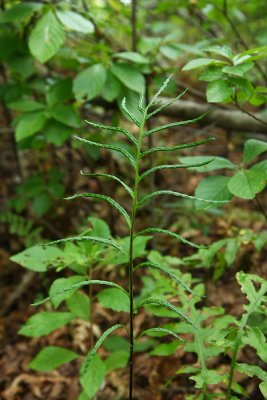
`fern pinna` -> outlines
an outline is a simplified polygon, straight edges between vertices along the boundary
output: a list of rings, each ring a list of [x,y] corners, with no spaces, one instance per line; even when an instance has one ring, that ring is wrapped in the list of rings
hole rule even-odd
[[[133,355],[135,339],[134,334],[134,315],[136,311],[134,303],[134,274],[137,269],[145,267],[157,269],[166,274],[178,284],[183,286],[187,290],[192,293],[191,289],[177,276],[166,267],[149,261],[144,261],[136,265],[134,254],[134,239],[140,235],[161,234],[170,236],[187,245],[197,248],[201,247],[184,238],[180,235],[169,230],[156,227],[148,227],[140,231],[136,230],[136,218],[139,208],[156,196],[169,195],[211,203],[221,204],[225,202],[207,200],[170,190],[159,190],[140,197],[140,189],[148,176],[162,169],[174,169],[196,167],[207,165],[212,159],[201,163],[187,164],[174,164],[158,165],[143,172],[143,161],[149,154],[157,152],[169,152],[200,145],[213,140],[213,138],[167,147],[161,146],[143,150],[143,139],[169,128],[187,125],[198,121],[206,115],[190,120],[176,122],[146,130],[146,121],[164,108],[176,101],[181,95],[160,106],[158,98],[171,79],[171,75],[145,107],[142,95],[138,106],[141,116],[138,120],[127,107],[126,98],[122,102],[122,108],[131,121],[139,128],[137,137],[124,128],[104,125],[93,122],[86,121],[89,125],[104,131],[123,134],[134,148],[133,155],[123,147],[111,144],[103,144],[79,137],[75,138],[83,143],[121,153],[127,160],[131,168],[131,176],[133,181],[132,188],[116,176],[106,173],[94,173],[90,174],[80,173],[89,177],[101,177],[114,180],[124,187],[131,199],[131,209],[127,210],[111,197],[105,195],[93,193],[81,193],[67,198],[72,199],[82,197],[107,202],[122,216],[128,226],[130,237],[128,254],[128,288],[126,289],[112,282],[97,280],[87,280],[54,292],[46,299],[34,305],[40,304],[52,297],[56,296],[65,291],[84,286],[97,284],[117,287],[129,296],[129,327],[118,324],[111,327],[104,332],[86,358],[81,371],[82,376],[86,373],[97,350],[107,336],[116,330],[124,327],[129,335],[130,350],[129,361],[129,400],[133,400],[133,380],[134,362]],[[155,298],[147,298],[140,306],[156,305],[165,307],[172,311],[189,324],[194,325],[189,316],[167,301]],[[100,237],[80,236],[58,240],[51,243],[59,243],[69,241],[95,241],[115,248],[120,252],[125,253],[125,251],[116,240],[108,240]],[[178,336],[173,332],[167,329],[155,327],[151,329],[157,332]],[[147,332],[139,332],[139,337]]]

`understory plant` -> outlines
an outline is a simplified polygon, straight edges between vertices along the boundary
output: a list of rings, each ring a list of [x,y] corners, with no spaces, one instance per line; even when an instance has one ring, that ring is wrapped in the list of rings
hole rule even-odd
[[[86,286],[101,285],[106,286],[110,289],[117,289],[116,293],[120,293],[122,302],[128,303],[129,325],[116,324],[110,327],[103,333],[89,352],[82,364],[80,382],[85,390],[79,399],[88,399],[92,398],[100,386],[103,378],[99,379],[99,371],[104,371],[105,366],[96,352],[112,332],[124,329],[129,337],[129,400],[133,400],[134,376],[134,351],[137,341],[134,332],[134,316],[140,307],[155,307],[164,308],[182,319],[188,326],[198,330],[198,326],[194,320],[179,308],[170,302],[163,298],[147,296],[141,301],[134,303],[134,278],[136,271],[142,269],[150,269],[166,275],[176,285],[181,286],[193,296],[200,296],[191,290],[178,272],[174,272],[164,265],[147,259],[140,260],[140,255],[138,251],[138,241],[141,237],[145,242],[156,234],[165,235],[183,244],[198,249],[202,247],[186,239],[179,234],[166,229],[150,226],[140,230],[136,227],[136,219],[138,211],[153,198],[162,195],[169,195],[204,202],[207,206],[222,204],[227,201],[204,199],[169,190],[161,190],[146,194],[145,180],[151,175],[160,170],[169,169],[177,170],[203,166],[209,164],[213,159],[198,163],[187,163],[157,165],[150,168],[148,162],[148,156],[158,152],[170,152],[201,145],[208,142],[214,138],[196,141],[192,143],[180,144],[169,147],[161,146],[144,149],[144,143],[148,137],[167,129],[190,124],[202,119],[204,115],[192,120],[171,123],[146,130],[146,122],[160,111],[177,100],[180,96],[163,104],[158,104],[158,97],[167,86],[171,78],[169,77],[147,105],[143,105],[143,96],[140,97],[138,108],[134,114],[127,108],[126,100],[122,100],[122,108],[125,113],[138,129],[137,136],[124,128],[104,125],[87,121],[90,126],[115,134],[121,133],[131,144],[131,152],[125,149],[124,143],[117,142],[117,144],[101,143],[79,137],[75,138],[84,144],[118,152],[123,155],[129,164],[129,172],[128,177],[132,183],[128,185],[120,177],[105,173],[81,174],[88,176],[114,180],[124,188],[131,200],[131,207],[127,210],[111,197],[102,194],[92,193],[82,193],[73,195],[67,199],[84,198],[99,201],[104,201],[114,208],[128,228],[129,236],[123,246],[120,240],[108,237],[99,232],[98,233],[86,232],[79,236],[56,240],[43,248],[47,248],[62,244],[84,243],[88,247],[91,243],[109,248],[117,252],[118,256],[123,258],[123,263],[127,265],[128,275],[128,286],[125,288],[114,282],[88,277],[74,277],[53,284],[48,297],[34,304],[39,305],[49,300],[59,305],[59,299],[65,298],[66,294],[72,294],[73,302],[72,307],[68,304],[70,312],[63,312],[54,314],[52,324],[61,326],[73,319],[73,310],[75,306],[75,291]],[[42,329],[42,325],[47,323],[47,312],[41,312],[33,317],[38,324],[38,328],[30,319],[19,333],[29,335],[34,329]],[[149,328],[149,334],[153,331],[157,334],[174,336],[178,344],[184,341],[176,333],[169,329],[161,327]],[[73,352],[66,354],[65,361],[78,357]],[[138,332],[138,337],[147,334],[147,332]],[[53,355],[49,354],[44,360],[51,359]],[[92,371],[98,375],[93,379]],[[111,303],[115,297],[110,296]]]

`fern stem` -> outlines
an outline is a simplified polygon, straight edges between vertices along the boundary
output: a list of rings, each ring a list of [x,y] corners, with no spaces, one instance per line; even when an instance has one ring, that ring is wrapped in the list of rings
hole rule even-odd
[[[133,382],[134,364],[133,360],[134,340],[133,318],[134,316],[134,299],[133,282],[134,262],[133,245],[135,230],[135,220],[136,214],[138,207],[138,191],[140,178],[139,169],[139,163],[141,156],[141,147],[144,130],[144,126],[146,118],[147,108],[144,112],[142,122],[140,126],[139,135],[137,146],[136,158],[135,163],[135,171],[134,188],[133,195],[132,210],[130,224],[130,233],[129,256],[129,269],[128,273],[129,277],[129,286],[130,308],[130,327],[129,331],[130,337],[130,346],[129,369],[130,367],[129,376],[129,400],[133,400]]]

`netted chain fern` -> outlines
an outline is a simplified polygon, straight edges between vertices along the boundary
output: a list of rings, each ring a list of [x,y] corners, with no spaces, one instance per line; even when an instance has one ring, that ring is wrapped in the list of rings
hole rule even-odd
[[[143,150],[144,138],[170,128],[184,126],[198,121],[206,115],[202,115],[191,120],[176,122],[157,127],[146,131],[146,121],[179,98],[184,92],[176,98],[157,107],[158,97],[169,83],[171,75],[145,107],[143,103],[143,96],[140,96],[138,108],[141,114],[141,118],[137,119],[127,107],[126,98],[122,102],[122,108],[131,121],[139,128],[137,137],[124,128],[103,125],[94,122],[86,121],[90,126],[109,132],[122,134],[130,141],[134,148],[134,156],[121,146],[108,144],[104,144],[78,137],[75,138],[84,143],[120,153],[124,156],[131,168],[131,175],[133,182],[132,188],[116,176],[106,173],[85,174],[82,170],[81,175],[92,177],[100,177],[116,181],[124,188],[131,198],[131,204],[130,211],[125,210],[114,198],[105,195],[93,193],[85,193],[77,194],[67,199],[72,199],[80,197],[104,201],[111,205],[123,218],[128,226],[130,239],[128,253],[128,287],[126,291],[130,301],[129,316],[129,328],[124,327],[128,331],[130,346],[129,369],[129,400],[133,399],[133,370],[134,364],[133,355],[135,339],[134,334],[134,315],[136,311],[134,307],[134,274],[137,269],[144,267],[157,269],[166,274],[178,285],[182,285],[184,289],[191,293],[193,292],[183,281],[165,266],[145,261],[135,266],[134,247],[134,239],[138,236],[145,236],[149,234],[161,234],[169,236],[187,245],[197,248],[203,247],[196,244],[169,230],[155,227],[148,227],[140,231],[136,230],[136,217],[140,207],[154,197],[166,194],[178,197],[201,201],[210,204],[214,203],[219,204],[226,202],[207,200],[170,190],[162,190],[140,197],[140,190],[146,177],[162,169],[184,169],[203,166],[209,164],[214,159],[196,164],[169,164],[156,166],[144,171],[143,158],[154,152],[169,152],[201,145],[215,138],[209,138],[195,142],[168,147],[162,146]],[[181,319],[194,326],[194,322],[184,313],[171,303],[155,298],[148,298],[140,306],[151,305],[162,306],[174,312]],[[116,324],[104,332],[86,358],[81,372],[85,374],[97,350],[109,334],[124,326],[120,324]],[[107,246],[111,246],[121,252],[124,251],[116,240],[104,240],[100,238],[85,236],[81,236],[58,240],[52,243],[57,243],[69,241],[97,241]],[[125,291],[121,286],[111,282],[96,280],[89,280],[64,288],[64,291],[83,286],[97,284],[112,286]],[[153,328],[157,333],[161,329],[174,337],[175,333],[159,327]],[[62,290],[54,293],[44,300],[36,304],[40,304],[49,299],[60,294]],[[140,337],[148,331],[148,329],[137,336]]]

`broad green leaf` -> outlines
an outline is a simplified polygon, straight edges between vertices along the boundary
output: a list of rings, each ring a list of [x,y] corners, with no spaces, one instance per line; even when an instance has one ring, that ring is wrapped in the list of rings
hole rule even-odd
[[[127,295],[123,292],[122,291],[115,288],[111,288],[109,289],[105,289],[99,292],[96,296],[103,307],[111,309],[119,312],[123,311],[124,312],[129,312],[130,304],[129,300],[129,296]]]
[[[80,119],[79,117],[71,105],[57,104],[59,105],[53,105],[53,107],[49,110],[49,114],[56,120],[68,126],[75,128],[79,128],[81,125]]]
[[[228,188],[228,183],[231,178],[226,176],[218,176],[210,176],[201,180],[198,185],[195,191],[195,195],[200,198],[208,200],[223,202],[231,201],[232,195]],[[203,202],[197,202],[196,205],[197,209],[207,208],[207,204]],[[214,207],[221,205],[218,203],[213,204]]]
[[[132,198],[133,196],[133,192],[131,188],[121,180],[117,177],[113,175],[102,173],[85,173],[82,171],[81,170],[81,175],[91,177],[105,177],[116,181],[120,183],[130,195]]]
[[[259,170],[241,170],[231,178],[228,183],[228,188],[231,193],[236,196],[242,198],[247,199],[251,199],[255,198],[256,194],[260,192],[265,188],[266,184],[266,174]]]
[[[231,75],[241,77],[243,77],[245,73],[249,71],[254,65],[254,63],[250,62],[248,63],[241,64],[237,66],[227,66],[222,69],[222,72]]]
[[[88,321],[90,318],[90,300],[88,296],[82,292],[78,291],[71,296],[71,297],[67,298],[66,302],[69,310],[75,317],[80,318],[83,320]]]
[[[149,63],[149,59],[141,54],[136,52],[119,52],[121,53],[116,53],[112,56],[115,58],[118,58],[131,61],[138,64],[145,64]]]
[[[106,368],[107,372],[109,372],[118,369],[123,368],[127,365],[129,357],[129,351],[127,351],[119,350],[112,353],[105,361]]]
[[[146,330],[145,330],[138,336],[142,337],[140,336],[146,335],[154,337],[160,337],[168,335],[170,335],[174,337],[180,341],[180,342],[184,342],[185,341],[174,332],[169,329],[157,327],[155,328],[150,328]]]
[[[215,140],[215,138],[209,138],[207,139],[190,143],[173,146],[168,147],[164,146],[160,146],[151,148],[143,152],[141,152],[141,157],[145,156],[151,153],[159,151],[172,151],[187,148],[201,145],[213,140]],[[184,157],[180,158],[179,159],[183,162]],[[210,156],[213,158],[215,157]]]
[[[44,215],[50,208],[52,204],[51,194],[50,196],[50,194],[46,192],[42,192],[42,193],[34,198],[32,204],[32,209],[35,214],[40,217]]]
[[[142,74],[130,64],[122,63],[116,63],[111,66],[111,71],[114,76],[124,85],[128,88],[136,92],[140,93],[144,92],[145,86],[145,80]]]
[[[37,23],[30,35],[29,40],[29,47],[31,52],[36,59],[42,63],[44,63],[57,53],[59,49],[64,42],[65,38],[64,30],[52,11],[48,11]]]
[[[62,365],[71,361],[78,358],[78,354],[74,352],[64,348],[55,346],[50,346],[43,348],[31,362],[29,365],[30,368],[37,371],[42,371],[42,372],[54,370]]]
[[[243,156],[243,162],[246,163],[250,162],[251,161],[264,152],[266,152],[267,150],[267,142],[260,140],[254,139],[250,139],[245,142]]]
[[[199,77],[199,80],[208,81],[206,82],[211,82],[222,78],[223,76],[222,68],[217,66],[212,65],[203,71]]]
[[[111,197],[99,194],[91,193],[80,193],[82,194],[78,194],[65,198],[68,200],[75,199],[80,197],[89,198],[100,200],[102,200],[108,203],[123,216],[128,225],[130,226],[131,224],[130,218],[128,214],[124,208],[118,203],[113,199]]]
[[[107,281],[99,280],[84,280],[84,281],[73,284],[69,286],[67,286],[59,290],[55,291],[48,297],[42,300],[32,304],[32,306],[36,306],[40,305],[61,295],[66,292],[67,292],[71,291],[72,295],[74,289],[78,289],[84,286],[91,285],[98,285],[111,286],[121,290],[126,296],[128,296],[127,292],[120,286],[115,283]]]
[[[151,298],[144,300],[141,304],[142,306],[147,305],[155,305],[162,306],[172,311],[178,315],[181,318],[190,324],[190,325],[195,326],[191,319],[181,311],[175,306],[167,301],[155,298]]]
[[[97,237],[100,237],[104,239],[109,239],[111,236],[110,228],[109,227],[105,221],[99,218],[95,217],[91,217],[88,219],[92,225],[92,227],[91,234]]]
[[[92,400],[97,392],[100,388],[103,383],[105,376],[106,369],[105,364],[101,359],[98,354],[95,354],[94,358],[91,362],[91,363],[87,369],[86,373],[84,374],[80,377],[80,381],[85,393],[88,397],[81,399],[82,400]]]
[[[63,278],[59,278],[54,281],[50,287],[49,292],[49,296],[51,297],[54,307],[57,308],[63,301],[72,296],[76,289],[75,287],[73,290],[65,291],[55,297],[53,297],[54,293],[56,293],[67,287],[71,286],[71,285],[85,281],[87,279],[83,276],[70,276],[72,277]]]
[[[15,22],[22,19],[31,17],[31,16],[34,12],[38,11],[42,8],[42,4],[40,4],[36,2],[29,2],[25,3],[21,2],[23,3],[16,4],[2,12],[1,16],[0,17],[0,23],[4,23]]]
[[[85,18],[81,15],[75,12],[69,10],[59,11],[60,10],[56,11],[57,16],[61,23],[71,30],[82,33],[90,33],[94,32],[94,26],[91,21]]]
[[[122,147],[110,144],[105,144],[92,141],[76,136],[74,138],[84,143],[101,148],[112,150],[119,152],[122,154],[130,161],[131,165],[135,167],[135,161],[131,154],[126,150]]]
[[[155,356],[169,356],[175,353],[177,347],[181,345],[181,342],[176,340],[175,341],[168,343],[164,343],[157,346],[150,352],[150,355]]]
[[[20,100],[19,100],[9,103],[8,106],[10,109],[21,112],[30,112],[39,110],[43,110],[45,107],[45,105],[39,102],[29,99],[22,99]]]
[[[42,336],[47,335],[59,328],[69,323],[73,319],[73,315],[68,312],[41,312],[34,315],[28,319],[26,323],[22,326],[18,333],[22,335],[33,337],[38,337]]]
[[[175,233],[168,230],[157,228],[147,228],[137,233],[136,236],[139,236],[148,233],[154,233],[165,234],[167,235],[175,238],[181,242],[195,248],[205,248],[204,246],[200,246],[189,241],[185,239],[181,236]]]
[[[107,72],[107,76],[102,92],[102,97],[106,100],[110,102],[111,102],[117,98],[119,96],[121,88],[121,84],[117,78],[108,70]]]
[[[53,267],[53,263],[59,258],[64,257],[64,252],[56,247],[54,246],[50,246],[46,248],[36,245],[29,248],[11,257],[11,261],[15,262],[33,271],[40,272],[45,272],[49,267]]]
[[[187,63],[182,69],[184,71],[188,71],[194,69],[200,68],[206,66],[214,64],[219,64],[223,65],[226,64],[226,63],[220,60],[213,59],[209,58],[198,58]]]
[[[21,117],[17,126],[16,125],[16,129],[15,133],[17,142],[18,142],[33,135],[42,129],[46,121],[46,118],[43,112],[35,111],[37,112],[33,112],[25,114]]]
[[[105,331],[98,340],[91,351],[90,352],[88,356],[87,356],[82,369],[82,375],[85,376],[91,363],[98,349],[104,341],[110,334],[116,330],[125,327],[121,324],[117,324],[113,326]]]
[[[134,143],[137,144],[137,141],[131,134],[127,129],[119,127],[109,126],[104,125],[100,124],[85,120],[85,122],[94,127],[105,130],[113,132],[119,132],[123,134],[130,140]]]
[[[186,290],[192,294],[195,294],[185,282],[169,269],[165,266],[163,266],[157,263],[149,261],[145,262],[143,262],[139,264],[135,267],[135,270],[141,267],[148,267],[150,268],[159,270],[164,273],[171,277],[173,279]]]
[[[211,156],[199,156],[183,157],[179,157],[179,161],[186,164],[195,163],[202,163],[206,161],[213,160],[208,163],[208,164],[198,167],[199,166],[193,167],[190,168],[193,170],[195,170],[199,172],[206,172],[215,170],[220,169],[229,169],[233,170],[237,168],[237,166],[229,160],[225,158],[221,157],[218,157],[210,155]]]
[[[263,160],[258,163],[255,164],[249,169],[254,170],[258,170],[264,172],[266,175],[267,177],[267,160]]]
[[[226,102],[230,100],[234,93],[234,88],[229,86],[228,85],[227,81],[221,79],[210,82],[209,84],[208,84],[206,93],[207,97],[207,101],[211,103]]]
[[[105,67],[101,64],[94,64],[81,72],[77,75],[73,82],[73,89],[76,99],[80,100],[85,97],[88,100],[90,100],[101,94],[102,90],[103,90],[106,79],[106,71]]]
[[[203,50],[207,52],[211,52],[217,55],[219,55],[226,58],[231,59],[232,55],[232,50],[230,46],[222,45],[224,46],[218,45],[213,45],[211,46],[205,47]]]
[[[48,142],[53,144],[57,146],[60,146],[64,144],[67,139],[71,134],[74,130],[72,128],[64,124],[60,123],[55,120],[51,119],[52,120],[48,120],[43,129],[46,139]]]
[[[146,132],[145,132],[144,136],[147,136],[160,131],[178,126],[182,126],[197,122],[198,121],[204,118],[207,114],[206,112],[198,117],[193,119],[184,121],[176,122],[165,125],[160,126],[152,129]]]
[[[56,80],[49,88],[46,94],[47,101],[49,106],[51,107],[55,105],[55,104],[62,103],[73,98],[72,89],[72,79],[68,77],[67,78],[61,79]]]
[[[261,391],[262,395],[263,393],[264,398],[267,398],[267,380],[265,381],[261,383],[260,383],[259,387]]]
[[[124,254],[126,254],[125,250],[120,245],[120,244],[113,240],[101,238],[102,237],[98,237],[83,235],[85,236],[72,237],[61,239],[51,242],[41,245],[44,246],[49,246],[55,244],[63,243],[67,242],[80,241],[90,241],[94,242],[113,247],[118,250]]]

